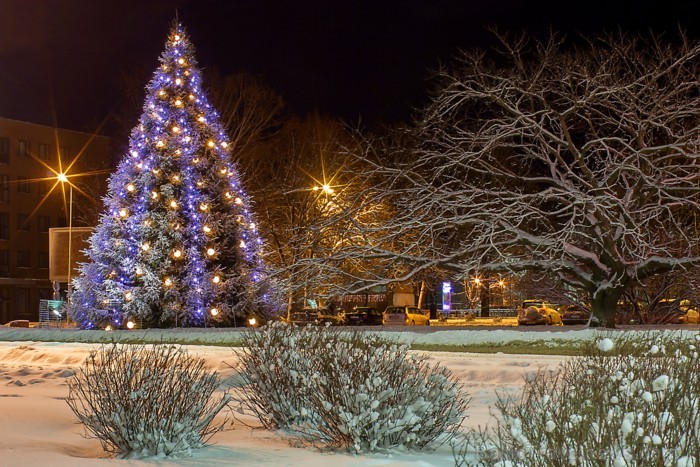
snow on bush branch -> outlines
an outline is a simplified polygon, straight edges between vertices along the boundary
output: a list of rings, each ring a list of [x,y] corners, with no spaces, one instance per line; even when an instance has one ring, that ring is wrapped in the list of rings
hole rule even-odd
[[[453,437],[465,418],[469,400],[460,385],[447,369],[429,364],[426,356],[410,354],[407,346],[384,340],[374,334],[341,332],[326,328],[302,328],[276,323],[260,330],[247,332],[243,349],[238,352],[240,372],[245,384],[235,389],[240,412],[254,413],[266,428],[286,429],[299,439],[319,447],[360,452],[398,448],[421,449],[434,442],[445,442]]]
[[[190,357],[182,347],[167,344],[143,345],[129,345],[111,344],[91,352],[78,373],[68,381],[69,394],[66,400],[70,408],[84,426],[87,437],[99,439],[104,450],[120,457],[136,458],[154,456],[171,456],[188,455],[191,449],[203,447],[210,437],[221,429],[226,421],[214,424],[214,418],[228,403],[230,396],[226,393],[218,399],[211,397],[219,384],[218,374],[206,369],[203,359]]]
[[[495,427],[471,434],[456,451],[456,465],[466,464],[469,451],[478,451],[481,465],[506,466],[556,465],[595,466],[652,466],[687,467],[697,465],[700,459],[700,374],[697,369],[700,360],[695,337],[691,344],[686,337],[649,336],[639,338],[622,337],[605,338],[590,346],[585,357],[575,358],[563,364],[558,371],[548,372],[541,371],[528,377],[520,399],[501,395],[496,405]]]

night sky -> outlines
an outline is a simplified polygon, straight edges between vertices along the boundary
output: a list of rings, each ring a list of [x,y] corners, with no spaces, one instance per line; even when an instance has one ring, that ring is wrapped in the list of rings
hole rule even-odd
[[[503,31],[528,31],[540,35],[551,29],[569,34],[597,32],[603,30],[655,31],[674,35],[681,25],[693,38],[700,37],[700,5],[694,1],[569,1],[485,0],[481,1],[413,0],[115,0],[0,0],[0,116],[52,125],[52,108],[59,126],[92,132],[102,120],[109,120],[124,98],[121,82],[123,74],[145,76],[144,85],[157,64],[169,26],[176,13],[190,33],[201,68],[218,68],[223,74],[245,72],[257,75],[285,98],[292,112],[302,115],[312,110],[348,120],[395,122],[406,119],[425,98],[430,70],[447,61],[461,48],[488,47],[494,38],[485,28],[492,25]]]

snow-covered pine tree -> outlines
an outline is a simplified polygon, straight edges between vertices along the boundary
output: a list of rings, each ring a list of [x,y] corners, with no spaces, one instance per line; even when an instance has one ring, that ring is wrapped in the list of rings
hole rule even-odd
[[[193,46],[181,25],[176,22],[170,31],[160,63],[147,87],[147,95],[139,123],[132,131],[129,151],[110,179],[105,209],[91,238],[87,253],[90,261],[81,265],[80,274],[74,281],[70,312],[73,319],[84,328],[120,327],[130,319],[145,326],[201,326],[214,323],[229,325],[251,313],[265,313],[268,300],[261,286],[264,270],[261,255],[262,244],[251,209],[251,202],[242,189],[236,167],[232,161],[226,132],[202,90],[201,74],[196,65]]]

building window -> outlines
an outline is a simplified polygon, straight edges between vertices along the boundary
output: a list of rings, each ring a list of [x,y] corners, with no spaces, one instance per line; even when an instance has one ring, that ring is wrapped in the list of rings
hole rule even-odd
[[[47,144],[39,143],[38,148],[38,154],[39,158],[45,161],[49,161],[49,145]]]
[[[9,277],[9,250],[2,249],[0,252],[0,277]]]
[[[3,137],[4,138],[0,138],[0,163],[4,164],[8,164],[9,162],[9,138]]]
[[[0,240],[10,240],[9,221],[9,213],[0,213]]]
[[[36,182],[37,190],[37,195],[41,197],[45,196],[49,191],[50,182],[45,180],[41,180]]]
[[[17,230],[22,231],[28,231],[32,229],[30,229],[29,216],[26,214],[18,213],[17,218]]]
[[[30,252],[26,250],[18,250],[17,253],[17,267],[22,268],[26,268],[30,267]]]
[[[16,315],[26,315],[30,314],[30,288],[22,287],[15,287],[15,311]]]
[[[8,175],[0,174],[0,202],[9,202],[9,180]]]
[[[49,267],[49,253],[44,251],[39,251],[38,254],[38,268],[44,269],[48,269]]]
[[[51,227],[50,216],[46,216],[40,215],[38,217],[38,231],[41,232],[48,232],[50,227]]]
[[[30,157],[30,142],[22,140],[18,140],[18,156],[23,157]]]
[[[30,193],[30,185],[29,178],[19,176],[17,180],[17,192],[20,193]]]
[[[53,295],[53,290],[50,288],[46,288],[42,287],[37,289],[38,291],[38,296],[40,300],[48,300],[52,299]]]

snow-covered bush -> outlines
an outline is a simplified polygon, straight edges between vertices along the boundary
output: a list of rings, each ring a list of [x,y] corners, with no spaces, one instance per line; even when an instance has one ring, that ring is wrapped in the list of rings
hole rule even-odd
[[[214,418],[229,401],[230,395],[226,392],[219,398],[212,397],[220,382],[218,374],[207,369],[202,359],[189,356],[182,347],[166,344],[144,345],[129,345],[111,344],[92,351],[78,372],[68,380],[69,394],[66,401],[86,430],[86,436],[100,441],[104,450],[123,458],[135,458],[153,456],[177,456],[189,454],[190,450],[204,446],[211,436],[222,428],[225,421],[214,424]]]
[[[255,414],[265,427],[286,429],[302,440],[323,448],[361,452],[398,448],[421,449],[434,442],[445,442],[453,437],[464,420],[469,400],[460,385],[447,369],[429,364],[426,356],[409,353],[408,346],[384,340],[376,334],[337,331],[331,328],[299,327],[276,323],[262,329],[246,333],[244,349],[238,351],[239,368],[244,384],[234,390],[241,410]]]
[[[573,358],[554,371],[542,371],[527,376],[521,398],[501,396],[496,404],[495,427],[472,434],[455,452],[456,465],[468,464],[468,457],[477,451],[482,465],[515,466],[700,466],[700,371],[696,339],[676,338],[661,335],[638,338],[610,335],[592,344],[584,357]]]

